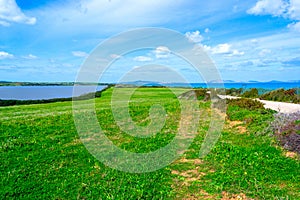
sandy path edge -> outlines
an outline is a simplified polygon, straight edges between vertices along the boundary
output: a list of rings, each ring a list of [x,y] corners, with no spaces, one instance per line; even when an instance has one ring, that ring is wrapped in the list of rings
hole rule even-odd
[[[265,108],[268,108],[276,111],[282,113],[293,113],[299,111],[300,111],[300,104],[298,104],[282,102],[269,101],[265,100],[255,99],[263,103]],[[222,99],[236,99],[241,97],[239,97],[231,96],[227,95],[217,95]]]

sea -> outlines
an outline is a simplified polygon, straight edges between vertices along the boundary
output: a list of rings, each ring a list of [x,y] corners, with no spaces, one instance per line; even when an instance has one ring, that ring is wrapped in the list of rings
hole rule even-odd
[[[77,87],[76,91],[76,95],[73,95],[73,86],[1,86],[0,89],[0,99],[3,100],[43,100],[59,98],[69,98],[74,96],[75,97],[85,94],[93,92],[95,88],[92,86],[75,86]],[[95,91],[100,91],[106,88],[108,86],[98,86]]]
[[[227,89],[234,88],[238,89],[241,88],[245,90],[253,88],[269,90],[274,90],[282,88],[284,89],[299,88],[300,88],[300,81],[298,82],[258,82],[240,83],[236,82],[230,83],[207,83],[209,84],[203,83],[189,83],[191,84],[183,83],[150,83],[152,82],[146,83],[139,83],[136,85],[151,86],[159,86],[174,87],[178,87],[199,88],[225,88]]]
[[[249,89],[253,88],[269,90],[274,90],[282,88],[285,89],[300,88],[300,82],[254,82],[252,83],[224,83],[224,87],[224,88],[228,89],[232,88],[236,88]],[[199,87],[205,88],[209,87],[204,83],[192,83],[191,86],[197,88],[201,88]],[[212,83],[208,85],[210,86],[214,86],[218,88],[219,87],[223,87],[221,84],[216,83]]]

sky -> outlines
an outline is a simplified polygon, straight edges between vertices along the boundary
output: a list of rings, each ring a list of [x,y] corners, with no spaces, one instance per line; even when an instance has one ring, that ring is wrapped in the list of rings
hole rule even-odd
[[[139,0],[0,0],[0,81],[60,82],[75,81],[79,71],[83,64],[89,56],[101,43],[118,34],[139,28],[151,27],[164,28],[179,32],[189,40],[202,47],[213,62],[218,70],[223,80],[245,81],[268,81],[275,80],[284,81],[299,80],[300,70],[300,0],[213,0],[209,1],[197,0]],[[149,69],[163,73],[162,65],[172,68],[189,79],[190,82],[202,82],[201,77],[195,76],[195,72],[189,64],[172,54],[166,46],[157,46],[152,49],[130,52],[125,55],[113,55],[117,60],[111,66],[111,72],[119,73],[119,77],[114,76],[108,72],[103,81],[114,82],[130,70],[136,69],[141,72],[144,66],[153,66]],[[168,69],[163,76],[167,76]]]

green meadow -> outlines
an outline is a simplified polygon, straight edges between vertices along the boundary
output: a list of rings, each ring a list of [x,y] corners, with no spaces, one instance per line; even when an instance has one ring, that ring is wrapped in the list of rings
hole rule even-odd
[[[270,133],[265,131],[273,119],[274,111],[259,108],[249,109],[233,104],[228,105],[226,118],[221,136],[211,152],[204,158],[199,159],[199,152],[210,124],[210,117],[212,110],[210,101],[198,100],[199,107],[201,114],[197,134],[189,148],[182,156],[169,165],[153,172],[143,173],[128,173],[112,169],[96,159],[84,146],[77,132],[74,122],[72,108],[72,102],[61,102],[42,104],[0,107],[0,199],[223,199],[300,199],[300,164],[299,155],[289,156],[289,152],[281,147],[275,137]],[[115,122],[111,106],[111,96],[114,88],[110,88],[102,93],[101,97],[95,99],[95,112],[100,125],[108,138],[117,146],[127,151],[142,153],[154,151],[169,144],[175,136],[178,130],[181,110],[180,103],[176,95],[186,92],[186,89],[174,89],[175,95],[169,88],[138,88],[131,97],[129,104],[129,112],[133,121],[140,126],[147,126],[152,123],[149,117],[149,109],[154,105],[159,104],[164,107],[166,114],[164,127],[157,134],[147,138],[137,138],[123,132]],[[92,100],[85,100],[81,102],[83,112],[86,107]],[[122,88],[124,93],[129,92],[128,88]]]

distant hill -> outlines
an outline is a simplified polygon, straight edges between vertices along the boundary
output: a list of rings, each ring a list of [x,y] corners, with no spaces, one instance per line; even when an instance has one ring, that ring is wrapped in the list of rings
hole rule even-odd
[[[248,83],[261,83],[259,81],[249,80]]]
[[[273,80],[268,82],[266,83],[284,83],[281,81]]]

